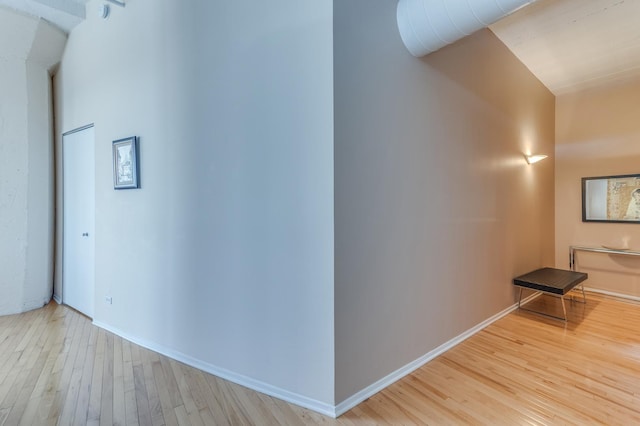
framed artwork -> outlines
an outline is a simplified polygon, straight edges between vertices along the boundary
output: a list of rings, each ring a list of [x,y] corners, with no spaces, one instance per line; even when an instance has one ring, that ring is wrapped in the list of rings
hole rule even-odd
[[[113,159],[114,189],[126,189],[139,188],[138,165],[138,138],[135,136],[130,137],[113,141],[112,147]]]
[[[582,221],[587,222],[640,223],[640,174],[627,175],[595,177],[582,178]]]

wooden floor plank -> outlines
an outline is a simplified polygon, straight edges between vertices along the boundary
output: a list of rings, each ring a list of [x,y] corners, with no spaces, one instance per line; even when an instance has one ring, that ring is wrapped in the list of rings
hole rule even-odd
[[[59,357],[54,365],[54,371],[59,371],[59,379],[53,384],[56,386],[55,395],[50,405],[50,411],[48,415],[48,420],[57,421],[60,416],[64,406],[66,405],[66,399],[69,393],[73,391],[71,384],[74,364],[78,354],[83,348],[79,347],[83,328],[88,322],[84,317],[71,311],[69,316],[73,319],[69,323],[69,328],[67,337],[64,342],[61,354],[67,356]],[[73,404],[74,400],[70,400],[68,404]]]
[[[178,421],[174,409],[175,407],[172,401],[169,391],[168,383],[160,360],[152,361],[152,369],[157,387],[162,412],[164,420],[167,425],[177,425]]]
[[[0,318],[0,425],[192,425],[367,425],[390,424],[416,425],[431,424],[640,424],[640,304],[589,293],[587,305],[569,303],[567,323],[520,311],[509,314],[336,419],[332,419],[229,382],[145,349],[92,325],[90,320],[72,309],[52,303],[36,311]],[[556,300],[542,296],[534,301],[533,309],[560,310]]]
[[[104,366],[106,339],[104,330],[98,330],[96,341],[95,359],[93,366],[93,372],[90,383],[89,398],[87,413],[87,423],[94,423],[99,424],[103,386]]]
[[[35,363],[31,368],[25,380],[21,384],[21,386],[16,386],[16,398],[8,417],[7,416],[6,424],[20,424],[21,419],[25,416],[29,418],[35,416],[35,407],[31,410],[25,412],[29,403],[31,396],[48,358],[48,352],[42,352]]]
[[[152,424],[151,415],[149,404],[149,398],[144,374],[144,370],[141,364],[133,366],[135,396],[138,415],[138,421],[140,425],[148,425]]]
[[[165,424],[164,416],[162,411],[162,407],[156,383],[156,378],[153,373],[153,362],[157,357],[152,356],[152,352],[143,348],[141,351],[141,365],[143,369],[143,374],[148,401],[149,411],[151,419],[151,424],[157,425],[161,425]]]
[[[100,408],[99,423],[101,426],[114,425],[113,416],[114,373],[114,336],[110,333],[105,333],[105,344],[103,364],[102,386]]]
[[[172,360],[171,364],[181,397],[184,404],[183,406],[186,411],[189,421],[192,426],[205,426],[200,416],[199,410],[196,405],[192,394],[190,386],[183,372],[183,368],[190,368],[177,361]]]
[[[126,425],[126,401],[124,375],[123,348],[121,337],[114,336],[113,357],[113,405],[112,416],[113,424],[122,426]]]

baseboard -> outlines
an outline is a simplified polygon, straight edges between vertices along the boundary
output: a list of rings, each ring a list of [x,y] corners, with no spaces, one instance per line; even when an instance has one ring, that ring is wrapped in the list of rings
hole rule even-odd
[[[638,296],[634,296],[626,294],[614,292],[606,290],[598,289],[596,288],[584,287],[584,290],[590,292],[614,297],[624,299],[640,302],[640,297]]]
[[[55,294],[53,294],[53,299],[56,303],[60,305],[61,303],[62,305],[62,300],[59,295]]]
[[[290,403],[335,418],[336,416],[335,406],[318,401],[277,387],[269,384],[228,370],[208,363],[167,347],[158,344],[129,334],[99,321],[93,321],[94,325],[119,336],[129,341],[178,361],[226,380]]]
[[[475,326],[429,352],[417,359],[409,363],[358,392],[337,405],[335,409],[336,415],[340,416],[380,391],[413,372],[438,356],[444,353],[498,320],[517,309],[518,305],[514,304]],[[522,304],[526,303],[540,296],[542,293],[537,292],[522,300]]]
[[[420,357],[363,389],[335,406],[300,395],[208,363],[150,341],[136,337],[99,321],[94,321],[93,324],[136,344],[221,378],[290,403],[306,408],[333,418],[338,417],[385,388],[413,372],[428,362],[452,348],[518,308],[516,303]],[[535,293],[522,300],[523,305],[541,295],[541,293]]]

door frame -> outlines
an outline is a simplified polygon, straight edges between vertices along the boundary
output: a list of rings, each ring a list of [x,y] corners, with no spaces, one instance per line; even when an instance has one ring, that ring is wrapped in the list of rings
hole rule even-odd
[[[65,209],[64,182],[65,156],[64,152],[65,148],[64,139],[67,136],[95,127],[94,122],[86,125],[73,129],[63,133],[60,142],[60,151],[61,155],[60,159],[61,171],[61,180],[62,184],[60,186],[62,204],[61,213],[61,222],[60,220],[62,246],[60,262],[61,270],[60,280],[61,279],[59,300],[58,303],[65,304],[65,284],[64,280],[65,254],[65,234],[66,230],[64,225],[65,221]],[[94,298],[95,300],[95,250],[94,252]],[[94,174],[95,172],[95,129],[94,131]],[[95,197],[94,199],[94,212],[95,210]],[[95,196],[95,184],[94,186],[94,198]],[[95,306],[93,308],[95,311]]]

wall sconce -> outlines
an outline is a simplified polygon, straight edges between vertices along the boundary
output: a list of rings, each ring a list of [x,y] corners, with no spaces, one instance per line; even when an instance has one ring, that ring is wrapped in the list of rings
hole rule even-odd
[[[106,20],[110,15],[110,8],[109,4],[101,4],[98,10],[99,17]],[[125,4],[124,0],[105,0],[108,1],[108,2],[124,8]]]
[[[110,11],[110,6],[107,4],[102,4],[104,5],[100,5],[98,11],[98,16],[103,19],[107,19],[109,17]]]
[[[548,155],[525,155],[525,158],[526,160],[529,165],[532,164],[536,163],[548,157],[546,156]]]

